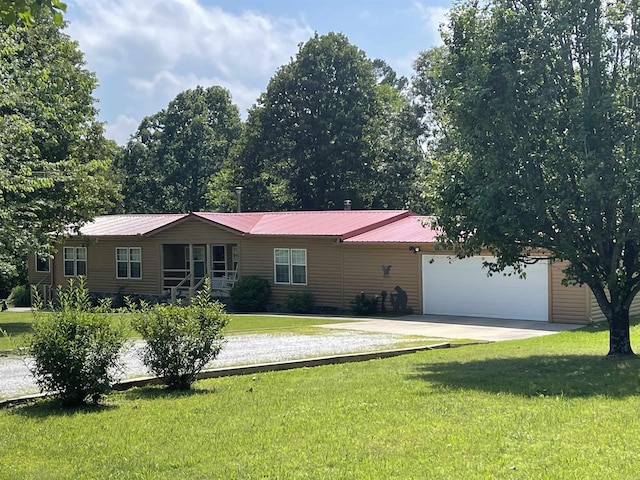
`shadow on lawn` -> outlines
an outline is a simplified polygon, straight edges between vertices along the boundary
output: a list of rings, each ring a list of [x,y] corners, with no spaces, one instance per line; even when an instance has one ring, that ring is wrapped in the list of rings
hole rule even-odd
[[[458,362],[423,364],[418,366],[418,371],[414,378],[422,379],[438,386],[456,389],[469,389],[497,394],[502,393],[532,397],[541,396],[585,397],[602,396],[621,398],[640,394],[640,357],[624,358],[615,358],[591,355],[567,355],[565,356],[537,356],[518,358],[497,358]]]
[[[32,322],[9,322],[5,323],[0,323],[0,328],[10,335],[18,335],[30,333],[32,332]]]
[[[108,403],[108,397],[102,400],[102,402],[97,404],[89,404],[78,407],[65,407],[58,398],[52,397],[51,398],[41,399],[8,410],[9,412],[34,418],[63,417],[70,416],[74,416],[78,414],[93,414],[111,410],[118,408],[118,405]]]
[[[189,390],[171,390],[162,385],[154,385],[156,386],[139,387],[131,389],[121,393],[120,396],[128,400],[144,400],[167,399],[176,399],[199,395],[216,393],[216,389],[211,389],[193,388]]]

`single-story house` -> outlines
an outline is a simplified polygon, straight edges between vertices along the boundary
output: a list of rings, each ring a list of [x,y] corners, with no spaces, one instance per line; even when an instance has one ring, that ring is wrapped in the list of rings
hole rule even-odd
[[[170,299],[192,295],[206,277],[211,277],[214,293],[224,294],[241,276],[255,275],[268,279],[272,287],[271,304],[284,304],[289,294],[304,291],[312,292],[317,306],[348,312],[356,295],[364,292],[368,297],[386,292],[390,295],[399,287],[406,292],[407,305],[414,313],[523,319],[553,322],[586,323],[603,320],[603,315],[588,288],[574,286],[561,286],[563,264],[544,261],[526,267],[526,279],[501,275],[488,276],[482,265],[483,257],[460,259],[437,247],[436,234],[425,222],[425,218],[404,210],[342,210],[250,213],[211,213],[112,215],[99,216],[66,239],[51,259],[31,255],[29,261],[29,279],[46,297],[53,288],[81,275],[85,277],[89,291],[101,295],[140,295]]]

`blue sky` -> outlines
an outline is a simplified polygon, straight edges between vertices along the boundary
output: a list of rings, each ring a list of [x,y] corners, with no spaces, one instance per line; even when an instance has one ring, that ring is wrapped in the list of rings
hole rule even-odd
[[[100,84],[94,95],[99,99],[100,120],[106,122],[106,135],[124,145],[143,118],[164,108],[181,91],[198,86],[220,85],[229,89],[243,117],[279,67],[295,56],[299,45],[315,33],[342,32],[370,58],[383,58],[401,75],[411,76],[411,65],[419,52],[440,43],[438,28],[451,4],[451,0],[145,0],[67,0],[69,26],[66,31],[79,45],[85,56],[88,69],[96,73]]]

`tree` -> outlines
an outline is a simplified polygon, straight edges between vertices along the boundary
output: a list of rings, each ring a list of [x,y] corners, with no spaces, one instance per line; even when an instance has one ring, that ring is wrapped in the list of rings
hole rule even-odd
[[[410,110],[405,108],[407,100],[396,87],[405,85],[383,61],[375,64],[342,34],[331,33],[321,36],[316,34],[300,48],[296,57],[277,71],[254,107],[250,110],[241,146],[228,168],[235,173],[227,176],[237,185],[243,186],[243,203],[248,209],[261,210],[301,209],[305,210],[342,208],[345,199],[351,199],[355,208],[382,206],[401,209],[409,204],[410,193],[414,170],[422,158],[416,139],[407,128]],[[405,165],[399,168],[400,159]]]
[[[104,138],[102,126],[95,118],[97,114],[92,93],[97,84],[95,75],[85,69],[83,57],[76,44],[49,20],[40,22],[32,28],[11,26],[0,31],[0,155],[0,274],[6,279],[16,276],[17,267],[29,250],[47,253],[56,246],[57,237],[64,235],[69,225],[78,225],[105,211],[117,198],[117,187],[109,175],[109,167],[117,146]]]
[[[124,205],[127,212],[183,212],[204,210],[206,203],[207,186],[211,177],[219,172],[233,144],[240,135],[242,127],[238,109],[232,102],[229,91],[219,86],[200,87],[182,92],[169,104],[168,108],[144,119],[135,134],[116,161],[115,170],[121,176],[125,193]]]
[[[62,14],[66,12],[67,5],[59,0],[0,0],[0,23],[7,25],[15,24],[19,21],[28,26],[34,25],[36,17],[43,12],[49,12],[57,25],[62,25],[63,19]]]
[[[568,282],[589,286],[610,326],[609,355],[633,355],[629,334],[629,307],[640,288],[640,151],[638,86],[640,81],[640,7],[637,1],[604,3],[599,0],[555,0],[547,2],[520,2],[494,0],[481,7],[477,2],[465,2],[452,10],[443,51],[427,53],[424,83],[442,133],[432,174],[434,203],[438,216],[437,222],[460,255],[471,255],[488,246],[499,260],[489,268],[496,272],[509,265],[521,267],[541,254],[569,264],[565,272]]]

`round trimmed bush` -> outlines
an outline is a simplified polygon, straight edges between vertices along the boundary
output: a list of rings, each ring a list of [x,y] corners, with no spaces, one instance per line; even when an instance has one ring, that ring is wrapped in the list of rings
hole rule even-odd
[[[231,306],[233,310],[245,312],[257,312],[266,311],[271,291],[271,287],[268,281],[261,277],[250,275],[241,278],[236,282],[230,293]]]
[[[31,305],[31,296],[30,289],[28,285],[18,285],[12,289],[11,293],[8,299],[8,303],[16,307],[27,307]]]
[[[92,307],[89,295],[82,280],[78,282],[71,282],[67,290],[57,290],[57,305],[48,305],[52,312],[45,312],[36,306],[34,313],[33,334],[27,351],[34,360],[32,372],[40,388],[59,397],[64,406],[73,407],[82,405],[88,402],[96,403],[108,392],[122,370],[119,356],[125,340],[122,328],[115,327],[108,302],[103,302],[97,307]]]
[[[228,317],[221,302],[211,302],[209,295],[210,283],[207,279],[204,289],[199,292],[189,305],[185,306],[177,304],[156,304],[150,307],[143,302],[141,311],[133,311],[132,325],[147,343],[142,351],[142,360],[149,370],[162,379],[170,390],[189,390],[197,375],[204,367],[218,355],[224,343],[222,330],[228,322]]]

